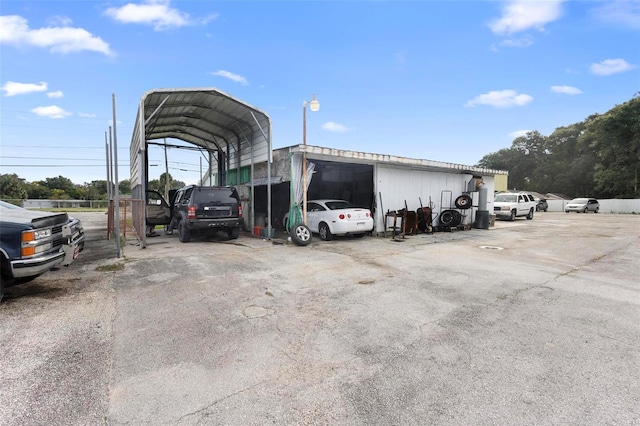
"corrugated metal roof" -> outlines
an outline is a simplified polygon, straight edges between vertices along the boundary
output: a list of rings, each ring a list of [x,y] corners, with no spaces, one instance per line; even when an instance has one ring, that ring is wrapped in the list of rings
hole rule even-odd
[[[138,174],[137,169],[138,153],[145,148],[147,141],[169,138],[177,139],[208,150],[226,152],[230,169],[254,163],[267,161],[267,156],[270,152],[271,124],[269,116],[260,110],[215,88],[179,88],[177,89],[156,89],[145,92],[141,99],[131,144],[132,185],[134,176]],[[144,144],[141,138],[141,121],[144,121]]]
[[[489,169],[467,165],[422,159],[418,159],[389,155],[360,152],[330,148],[307,145],[297,145],[287,148],[292,152],[306,152],[309,159],[315,158],[320,160],[350,162],[370,164],[379,163],[426,170],[461,173],[476,174],[486,174],[495,175],[508,174],[508,171]]]

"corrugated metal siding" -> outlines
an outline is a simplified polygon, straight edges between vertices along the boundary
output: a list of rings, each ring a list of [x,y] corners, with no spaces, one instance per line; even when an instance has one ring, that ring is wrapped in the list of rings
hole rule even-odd
[[[431,206],[434,212],[439,213],[441,209],[454,208],[454,200],[467,190],[467,185],[473,176],[469,174],[449,173],[388,166],[378,163],[374,170],[376,202],[380,208],[380,192],[382,196],[382,210],[378,208],[375,219],[377,233],[384,230],[384,217],[387,211],[399,210],[405,208],[405,200],[408,210],[413,211],[420,207],[420,199],[423,207]],[[492,198],[494,181],[493,176],[483,176],[483,180],[488,187],[490,201]]]

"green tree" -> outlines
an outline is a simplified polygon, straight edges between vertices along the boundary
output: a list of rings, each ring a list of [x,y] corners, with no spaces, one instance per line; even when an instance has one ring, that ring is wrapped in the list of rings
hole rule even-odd
[[[49,187],[44,186],[39,182],[32,182],[27,184],[27,197],[30,199],[50,199],[52,191]]]
[[[5,199],[23,199],[27,198],[27,185],[24,179],[20,178],[17,174],[2,174],[0,177],[0,198]]]
[[[606,113],[593,120],[582,137],[582,141],[590,146],[597,154],[597,163],[594,173],[595,191],[603,197],[630,198],[640,197],[640,96],[636,95],[633,99],[615,107]]]
[[[120,194],[131,194],[131,184],[129,179],[124,179],[126,180],[121,180],[118,185],[118,190]]]

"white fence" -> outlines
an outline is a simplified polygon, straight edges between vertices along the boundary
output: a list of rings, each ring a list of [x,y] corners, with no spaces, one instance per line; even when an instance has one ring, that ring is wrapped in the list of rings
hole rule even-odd
[[[640,214],[640,199],[598,199],[600,206],[600,213],[634,214]],[[565,205],[571,201],[569,200],[547,200],[548,206],[548,211],[559,212],[563,212]]]
[[[18,200],[20,199],[5,199],[5,201],[27,209],[58,209],[77,208],[100,209],[104,208],[106,210],[109,205],[109,200],[56,200],[34,199]]]

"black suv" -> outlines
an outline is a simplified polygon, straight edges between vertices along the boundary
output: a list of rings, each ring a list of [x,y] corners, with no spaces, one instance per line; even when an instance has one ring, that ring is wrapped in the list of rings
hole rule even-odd
[[[189,242],[193,233],[210,233],[218,231],[226,231],[229,238],[234,239],[239,237],[243,222],[242,213],[242,206],[237,192],[234,187],[218,187],[189,185],[176,191],[172,214],[173,218],[170,228],[177,227],[180,241],[184,243]]]

